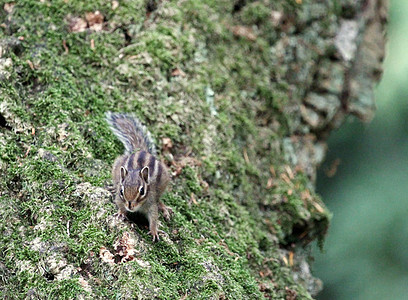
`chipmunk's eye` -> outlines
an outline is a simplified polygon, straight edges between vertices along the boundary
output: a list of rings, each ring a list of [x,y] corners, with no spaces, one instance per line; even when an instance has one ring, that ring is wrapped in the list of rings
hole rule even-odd
[[[140,195],[143,196],[145,192],[144,189],[144,187],[142,186],[139,191]]]

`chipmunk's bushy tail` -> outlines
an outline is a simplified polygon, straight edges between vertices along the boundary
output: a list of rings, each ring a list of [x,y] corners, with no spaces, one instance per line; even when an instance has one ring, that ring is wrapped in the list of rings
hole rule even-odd
[[[156,149],[154,144],[150,133],[144,125],[134,116],[130,114],[106,112],[106,119],[114,133],[125,146],[125,154],[130,154],[136,151],[140,151],[142,150],[147,151],[153,155],[156,155]]]

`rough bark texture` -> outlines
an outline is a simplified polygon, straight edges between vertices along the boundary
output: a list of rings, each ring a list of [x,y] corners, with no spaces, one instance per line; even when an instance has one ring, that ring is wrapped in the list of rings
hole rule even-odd
[[[373,89],[381,74],[381,64],[384,54],[384,29],[388,2],[380,0],[303,1],[299,0],[262,1],[91,1],[28,1],[2,2],[0,14],[0,154],[0,295],[4,298],[85,298],[242,299],[246,298],[307,299],[317,294],[322,285],[310,272],[310,243],[316,240],[322,243],[329,224],[329,213],[314,191],[316,169],[323,159],[326,150],[325,139],[350,114],[365,120],[371,120],[375,109]],[[134,215],[131,222],[116,221],[111,196],[105,187],[110,183],[110,165],[123,150],[104,120],[104,111],[132,111],[149,127],[156,139],[161,158],[172,170],[171,187],[162,200],[176,212],[169,223],[162,221],[165,234],[159,243],[152,243],[143,217]]]

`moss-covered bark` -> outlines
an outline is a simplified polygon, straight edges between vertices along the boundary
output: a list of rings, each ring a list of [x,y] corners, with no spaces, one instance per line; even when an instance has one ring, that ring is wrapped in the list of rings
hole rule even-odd
[[[8,298],[84,298],[241,299],[245,298],[308,299],[320,289],[320,282],[311,276],[308,263],[310,256],[309,245],[314,240],[322,241],[328,226],[329,213],[313,189],[316,166],[324,156],[324,136],[351,112],[363,118],[371,114],[370,92],[379,70],[377,61],[381,61],[381,45],[367,62],[360,58],[367,44],[367,32],[381,40],[385,9],[382,1],[300,1],[291,0],[269,1],[48,1],[27,0],[1,3],[0,14],[0,115],[0,296]],[[143,217],[135,215],[132,222],[119,222],[113,216],[115,208],[105,187],[110,183],[110,166],[123,149],[104,122],[104,111],[134,112],[149,128],[162,151],[160,157],[170,166],[173,176],[170,187],[162,200],[175,211],[172,220],[161,227],[166,233],[158,243],[152,243]],[[352,67],[357,60],[362,68]]]

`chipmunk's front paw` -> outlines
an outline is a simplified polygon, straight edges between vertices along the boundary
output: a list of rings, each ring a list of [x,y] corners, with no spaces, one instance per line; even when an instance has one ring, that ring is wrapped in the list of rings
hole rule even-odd
[[[156,242],[160,241],[159,234],[159,233],[164,234],[165,234],[165,232],[161,230],[155,229],[154,230],[150,230],[149,233],[150,234],[152,235],[153,239],[152,238],[153,242],[158,241]]]
[[[119,211],[120,212],[118,212],[113,215],[114,217],[115,218],[120,221],[125,221],[127,218],[125,214]]]
[[[172,209],[170,208],[167,210],[163,211],[163,216],[166,221],[170,221],[171,214],[173,213]]]
[[[164,203],[160,203],[159,208],[162,213],[164,218],[165,218],[166,221],[169,221],[171,216],[172,213],[173,215],[173,211],[171,207],[164,205]]]

